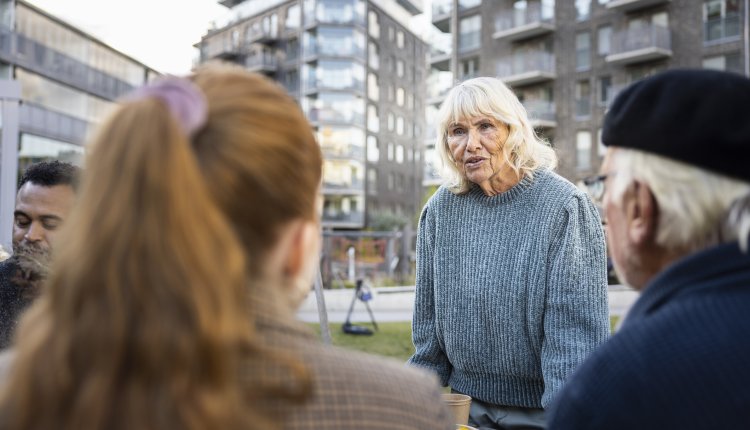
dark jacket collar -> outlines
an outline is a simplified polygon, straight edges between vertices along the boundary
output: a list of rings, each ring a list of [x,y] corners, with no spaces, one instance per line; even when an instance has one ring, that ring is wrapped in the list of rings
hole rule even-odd
[[[629,312],[624,324],[633,323],[649,314],[677,296],[707,288],[714,288],[723,284],[750,280],[750,254],[742,253],[737,242],[709,248],[681,259],[669,266],[655,277],[644,289],[641,295]]]

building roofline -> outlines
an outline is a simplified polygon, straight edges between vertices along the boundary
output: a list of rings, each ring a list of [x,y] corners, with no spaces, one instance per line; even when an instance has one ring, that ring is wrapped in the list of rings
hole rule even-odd
[[[92,34],[82,30],[78,27],[44,10],[39,7],[24,0],[16,0],[17,3],[29,8],[49,19],[90,40],[128,59],[149,70],[158,73],[162,73],[151,67],[118,49],[111,46]]]

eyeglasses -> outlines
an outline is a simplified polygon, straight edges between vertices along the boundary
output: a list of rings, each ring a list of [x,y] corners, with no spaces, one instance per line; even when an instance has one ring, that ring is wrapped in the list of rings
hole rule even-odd
[[[605,190],[605,182],[608,177],[611,173],[607,174],[602,174],[590,176],[583,179],[583,182],[586,187],[588,193],[594,201],[600,202],[603,197]]]

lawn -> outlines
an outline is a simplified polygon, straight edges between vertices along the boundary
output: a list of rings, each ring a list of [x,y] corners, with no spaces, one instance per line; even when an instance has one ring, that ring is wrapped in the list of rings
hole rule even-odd
[[[405,362],[414,353],[414,348],[411,341],[411,322],[388,322],[386,323],[378,323],[379,330],[372,335],[368,336],[364,335],[352,335],[344,333],[341,328],[342,323],[330,323],[330,327],[333,344],[338,346],[362,351],[374,354],[392,357]],[[319,333],[319,324],[310,324],[311,327]],[[363,323],[362,326],[372,328],[372,325]]]
[[[394,322],[390,323],[378,323],[379,330],[370,336],[343,334],[340,323],[330,323],[330,329],[334,345],[380,355],[392,357],[405,362],[414,352],[414,348],[411,341],[411,322]],[[610,327],[615,327],[619,319],[617,316],[612,316],[610,320]],[[318,334],[319,332],[319,324],[309,324]],[[371,324],[362,324],[364,326],[372,328]]]

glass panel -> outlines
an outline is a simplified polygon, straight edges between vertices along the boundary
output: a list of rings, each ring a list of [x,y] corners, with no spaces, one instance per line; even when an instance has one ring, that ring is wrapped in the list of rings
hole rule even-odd
[[[576,135],[576,167],[581,170],[590,169],[591,167],[591,133],[588,131],[578,131]]]
[[[481,18],[478,14],[470,17],[461,19],[459,23],[459,52],[464,52],[479,48],[481,40]]]
[[[591,40],[589,31],[582,33],[578,33],[576,36],[576,70],[585,70],[590,68],[591,64]]]
[[[611,51],[611,43],[612,27],[610,26],[599,27],[597,36],[598,42],[598,55],[608,55]]]

